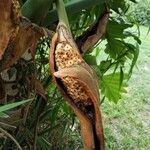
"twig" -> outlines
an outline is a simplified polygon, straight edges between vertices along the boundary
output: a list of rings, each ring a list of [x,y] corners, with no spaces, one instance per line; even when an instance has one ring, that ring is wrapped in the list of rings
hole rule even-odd
[[[8,128],[12,128],[16,129],[16,126],[14,126],[9,124],[3,123],[5,122],[0,122],[0,125],[3,126],[7,127]]]
[[[15,143],[19,150],[23,150],[20,145],[15,139],[12,135],[11,135],[5,130],[1,128],[0,127],[0,132],[4,133],[6,136],[7,136]]]

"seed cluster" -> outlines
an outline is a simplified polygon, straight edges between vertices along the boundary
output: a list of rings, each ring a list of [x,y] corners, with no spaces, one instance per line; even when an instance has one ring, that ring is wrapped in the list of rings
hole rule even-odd
[[[65,43],[66,42],[59,42],[56,47],[55,54],[55,60],[57,69],[60,70],[64,68],[67,68],[80,63],[83,61],[80,56],[80,55],[77,50],[73,49],[70,45]],[[84,102],[84,104],[89,105],[90,103],[90,99],[87,94],[83,87],[77,80],[72,77],[66,76],[68,77],[64,77],[62,80],[63,83],[69,96],[73,99],[75,103],[80,102]]]
[[[67,68],[71,66],[79,63],[82,62],[82,61],[77,51],[74,50],[69,44],[65,44],[64,42],[60,43],[59,43],[56,48],[55,55],[56,67],[57,65],[58,70],[65,68]]]

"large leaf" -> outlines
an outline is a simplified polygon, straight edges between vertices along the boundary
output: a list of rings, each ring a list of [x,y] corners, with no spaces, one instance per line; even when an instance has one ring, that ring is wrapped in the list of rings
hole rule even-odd
[[[111,38],[109,38],[108,43],[107,42],[105,52],[109,54],[111,58],[116,59],[118,58],[126,52],[126,46],[119,40]]]
[[[141,44],[141,42],[138,36],[130,29],[132,26],[131,24],[127,23],[123,20],[120,18],[121,21],[117,21],[113,19],[109,21],[107,29],[107,33],[106,36],[107,42],[105,50],[105,54],[106,52],[112,60],[113,59],[116,62],[117,66],[115,67],[119,67],[120,65],[124,65],[129,59],[132,60],[131,68],[130,73],[132,72],[133,67],[135,64],[137,59],[138,53],[138,46],[137,46],[134,44],[131,44],[131,41],[132,39],[132,43],[134,42],[135,43]],[[129,38],[131,39],[130,41],[126,39]],[[128,30],[129,29],[131,30]]]
[[[110,100],[116,103],[117,103],[120,98],[121,98],[121,92],[126,92],[125,88],[125,84],[122,84],[122,88],[120,88],[120,81],[121,75],[118,73],[111,73],[113,74],[105,75],[102,77],[101,88],[102,86],[102,92],[106,98],[107,97]]]
[[[123,21],[124,20],[119,21],[112,19],[108,22],[107,28],[107,32],[111,38],[125,38],[126,36],[124,34],[124,30],[133,26],[132,24],[129,24]]]

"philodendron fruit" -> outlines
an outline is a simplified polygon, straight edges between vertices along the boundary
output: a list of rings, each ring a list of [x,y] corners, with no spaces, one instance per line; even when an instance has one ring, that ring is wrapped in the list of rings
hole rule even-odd
[[[50,63],[51,73],[56,84],[61,93],[65,100],[67,100],[77,116],[80,122],[81,128],[81,132],[83,140],[85,150],[104,150],[104,139],[102,123],[101,114],[99,108],[99,92],[97,79],[96,75],[94,71],[82,58],[80,54],[77,46],[72,37],[70,32],[64,23],[59,23],[55,34],[52,40],[50,52],[50,60],[49,58]]]

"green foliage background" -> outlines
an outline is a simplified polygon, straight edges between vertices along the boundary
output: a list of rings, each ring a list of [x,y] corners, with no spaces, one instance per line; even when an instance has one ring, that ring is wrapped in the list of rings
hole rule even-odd
[[[77,38],[93,23],[97,20],[104,10],[105,1],[110,9],[110,18],[107,27],[106,34],[100,42],[82,57],[95,69],[99,80],[99,85],[101,93],[101,104],[105,99],[117,103],[121,97],[122,93],[126,93],[127,82],[131,75],[139,54],[139,46],[141,42],[139,38],[139,32],[136,20],[128,12],[130,4],[136,5],[135,0],[111,0],[107,1],[103,0],[65,0],[66,7],[72,32],[75,38]],[[38,132],[36,136],[37,142],[37,147],[42,150],[78,150],[83,149],[82,142],[79,132],[80,130],[78,121],[70,108],[60,95],[52,81],[51,76],[49,73],[48,54],[49,48],[49,40],[46,36],[39,40],[37,47],[36,64],[38,72],[38,77],[43,83],[48,101],[43,113],[37,121],[38,110],[39,110],[41,104],[38,97],[34,97],[25,126],[21,124],[17,132],[10,132],[13,136],[23,148],[27,147],[28,149],[33,144],[33,140],[35,137],[35,128],[37,128]],[[55,7],[53,9],[53,0],[33,0],[20,0],[21,6],[22,14],[36,24],[50,28],[54,25],[57,25],[57,15]],[[14,143],[8,137],[6,140],[0,139],[1,148],[5,150],[10,149],[15,149],[16,147]]]
[[[141,25],[143,25],[150,26],[150,0],[138,0],[138,4],[134,7],[131,7],[129,13],[130,15],[134,16],[137,22]]]

